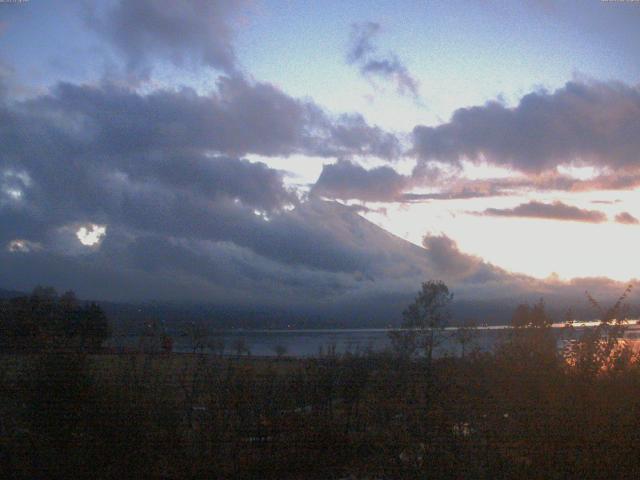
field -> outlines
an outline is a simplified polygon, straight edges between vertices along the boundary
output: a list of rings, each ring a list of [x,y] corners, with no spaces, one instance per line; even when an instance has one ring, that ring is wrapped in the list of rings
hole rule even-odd
[[[640,434],[640,366],[632,353],[611,355],[608,363],[593,371],[583,364],[571,364],[536,331],[522,332],[489,353],[471,353],[464,358],[432,360],[391,353],[319,357],[312,359],[262,359],[179,354],[90,355],[53,353],[4,355],[1,360],[2,467],[6,478],[125,478],[634,478],[640,465],[636,450]]]

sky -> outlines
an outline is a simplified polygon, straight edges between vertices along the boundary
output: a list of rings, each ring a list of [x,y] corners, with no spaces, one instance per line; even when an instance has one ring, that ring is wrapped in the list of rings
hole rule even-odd
[[[444,278],[464,297],[477,298],[553,290],[583,291],[585,283],[614,288],[637,277],[640,259],[635,253],[640,240],[640,51],[640,2],[587,0],[342,2],[159,0],[74,2],[30,0],[0,4],[0,288],[29,289],[42,282],[92,298],[133,301],[156,299],[290,306],[312,303],[323,306],[362,303],[381,292],[412,292],[426,279]]]

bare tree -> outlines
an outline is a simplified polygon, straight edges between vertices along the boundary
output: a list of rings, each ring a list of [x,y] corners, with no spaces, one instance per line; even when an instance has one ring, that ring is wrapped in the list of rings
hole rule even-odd
[[[449,308],[454,296],[442,281],[429,281],[423,283],[420,291],[413,302],[403,313],[404,320],[403,327],[414,331],[417,337],[417,344],[423,350],[429,364],[431,364],[434,350],[443,340],[443,332],[451,316]]]

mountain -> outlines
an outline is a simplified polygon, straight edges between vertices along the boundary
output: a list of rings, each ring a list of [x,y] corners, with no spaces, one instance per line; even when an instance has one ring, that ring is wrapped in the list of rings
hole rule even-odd
[[[179,238],[118,236],[117,226],[109,227],[109,233],[100,248],[78,254],[45,250],[0,253],[0,285],[28,292],[36,285],[52,285],[61,292],[72,288],[80,298],[101,300],[110,316],[118,321],[135,323],[144,318],[156,318],[172,323],[197,321],[210,323],[217,327],[339,327],[399,325],[403,311],[425,280],[443,280],[455,294],[453,313],[457,320],[471,319],[496,324],[508,322],[512,311],[520,303],[545,298],[554,314],[558,315],[569,306],[580,308],[586,304],[584,292],[588,290],[607,305],[625,286],[607,279],[580,279],[567,282],[551,279],[544,281],[507,271],[460,251],[454,241],[444,235],[425,236],[423,248],[407,242],[365,219],[353,207],[312,198],[292,209],[259,221],[239,239],[189,241]],[[6,290],[1,295],[10,296],[18,293]]]

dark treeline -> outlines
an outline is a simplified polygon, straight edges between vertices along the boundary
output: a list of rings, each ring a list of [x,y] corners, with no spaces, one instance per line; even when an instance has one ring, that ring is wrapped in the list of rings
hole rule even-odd
[[[69,291],[59,296],[52,287],[36,287],[31,295],[19,296],[0,300],[0,350],[6,352],[72,351],[97,352],[110,334],[109,322],[101,307],[94,303],[80,303],[74,293]]]
[[[404,314],[407,329],[393,333],[393,350],[378,354],[326,354],[313,359],[255,359],[214,354],[158,354],[98,355],[81,348],[63,352],[45,349],[34,355],[4,354],[0,371],[0,460],[4,478],[379,478],[488,478],[637,478],[640,466],[637,448],[640,435],[640,360],[624,340],[624,294],[614,306],[604,310],[593,300],[602,324],[590,330],[573,329],[570,311],[565,319],[571,340],[559,349],[543,302],[519,307],[513,315],[513,326],[491,353],[474,349],[474,324],[460,330],[456,339],[466,346],[460,358],[435,358],[431,353],[440,340],[449,317],[450,293],[444,284],[428,281]],[[62,301],[62,296],[49,304],[55,312]]]

